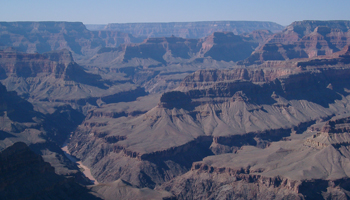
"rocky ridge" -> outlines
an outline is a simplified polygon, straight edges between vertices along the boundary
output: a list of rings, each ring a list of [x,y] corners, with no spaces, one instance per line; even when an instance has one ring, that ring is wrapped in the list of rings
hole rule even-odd
[[[91,199],[95,200],[102,199],[110,200],[115,199],[149,199],[170,200],[175,199],[173,195],[165,191],[155,191],[148,188],[138,188],[122,180],[119,180],[109,184],[101,184],[88,187],[78,184],[74,178],[61,176],[55,173],[55,169],[48,163],[43,160],[41,156],[36,154],[23,142],[18,142],[0,152],[0,174],[2,178],[0,182],[0,195],[1,199],[71,199]]]
[[[265,149],[261,149],[251,146],[245,146],[240,149],[234,154],[225,154],[206,157],[203,161],[194,163],[189,172],[170,181],[158,187],[173,192],[179,199],[187,199],[195,196],[198,199],[237,198],[241,196],[252,199],[283,199],[287,198],[300,199],[319,199],[336,198],[345,199],[349,198],[349,190],[348,186],[349,182],[348,170],[349,160],[348,146],[349,134],[348,130],[349,126],[349,115],[340,115],[326,121],[320,131],[311,130],[306,132],[304,136],[295,135],[284,141],[275,142]],[[192,187],[194,185],[199,185],[204,182],[203,186]],[[333,161],[338,159],[338,163]]]
[[[120,77],[123,73],[125,78],[129,78],[135,83],[142,85],[148,92],[155,93],[169,90],[175,88],[184,77],[199,69],[208,68],[227,68],[234,67],[236,62],[249,56],[259,44],[260,38],[251,36],[241,36],[235,35],[231,32],[224,32],[222,33],[216,32],[211,35],[203,39],[186,39],[175,37],[150,38],[139,44],[128,44],[122,45],[117,48],[103,48],[92,58],[81,64],[97,70],[105,70],[109,77]],[[110,75],[113,72],[114,76]]]
[[[56,108],[56,111],[51,114],[44,114],[34,110],[34,106],[29,102],[21,98],[14,92],[8,92],[4,86],[0,84],[0,133],[0,149],[2,150],[7,148],[17,142],[24,142],[37,154],[42,155],[44,160],[54,166],[57,174],[67,176],[71,176],[75,177],[77,181],[87,185],[88,181],[74,164],[69,161],[65,156],[60,147],[69,135],[84,118],[82,114],[73,109],[69,106],[61,106]],[[61,125],[65,123],[65,127]]]
[[[110,183],[104,184],[100,184],[96,186],[91,187],[91,190],[99,194],[102,198],[108,200],[119,199],[134,200],[132,199],[145,200],[151,199],[158,200],[175,200],[176,198],[170,193],[162,190],[156,191],[149,188],[140,188],[136,187],[129,183],[123,180],[119,179],[115,181]]]
[[[128,82],[138,84],[145,88],[147,92],[156,93],[174,89],[185,76],[201,68],[213,67],[218,68],[227,68],[233,66],[235,62],[247,58],[255,48],[267,38],[272,32],[265,30],[255,30],[259,28],[275,29],[278,25],[272,23],[256,22],[226,22],[237,28],[235,33],[255,31],[251,34],[247,33],[243,36],[238,36],[230,32],[219,33],[216,31],[230,31],[231,29],[214,29],[208,32],[209,37],[205,39],[185,39],[171,35],[159,38],[149,38],[142,42],[143,38],[136,38],[128,34],[111,30],[101,30],[89,31],[82,23],[58,22],[1,22],[0,43],[0,49],[11,47],[26,53],[44,53],[49,51],[66,49],[71,52],[74,59],[77,63],[93,73],[101,75],[103,79],[114,82]],[[224,22],[213,22],[212,24],[219,24],[223,25]],[[193,23],[203,26],[208,23]],[[64,84],[62,83],[49,83],[53,84]],[[86,77],[79,80],[86,80]],[[23,88],[27,87],[24,83]],[[63,95],[60,91],[59,95]]]
[[[2,178],[0,182],[0,195],[1,199],[35,199],[39,198],[52,199],[132,199],[152,198],[153,199],[174,199],[170,193],[163,191],[158,192],[147,188],[139,188],[131,185],[122,180],[119,181],[126,184],[112,183],[86,187],[90,182],[80,171],[77,166],[68,159],[60,148],[70,134],[85,116],[68,106],[57,107],[55,112],[51,114],[43,114],[34,110],[32,104],[17,96],[15,92],[7,92],[6,88],[0,83],[0,173]]]
[[[223,60],[227,62],[232,61],[237,61],[248,57],[261,40],[259,37],[247,36],[242,36],[236,35],[231,32],[216,32],[203,39],[186,39],[173,36],[169,37],[155,38],[149,38],[138,44],[126,44],[116,48],[104,48],[99,51],[98,54],[89,60],[85,65],[101,65],[103,61],[105,65],[122,64],[134,59],[154,60],[153,65],[156,64],[164,65],[174,63],[185,62],[181,60],[192,60],[198,58],[210,57],[215,60],[219,61]],[[145,68],[146,61],[142,64]],[[218,52],[224,52],[223,56]],[[149,64],[151,68],[158,66],[153,66]]]
[[[56,51],[42,54],[32,54],[22,53],[8,49],[0,52],[1,59],[0,64],[1,74],[2,78],[1,82],[6,86],[8,90],[13,90],[23,97],[28,99],[37,105],[41,102],[45,104],[69,104],[75,108],[80,109],[84,106],[89,105],[95,106],[100,103],[109,103],[123,101],[128,101],[146,93],[143,89],[131,83],[116,83],[103,80],[100,75],[89,73],[84,70],[81,66],[74,62],[71,53],[67,50]],[[118,95],[123,94],[123,96]]]
[[[143,39],[136,38],[129,34],[123,33],[116,31],[91,31],[87,30],[84,24],[80,22],[0,22],[0,43],[4,47],[13,47],[17,50],[28,53],[43,53],[55,50],[69,49],[73,53],[76,59],[83,59],[87,56],[90,56],[94,54],[102,47],[116,47],[124,43],[137,42],[141,42]]]
[[[168,92],[162,95],[158,106],[141,115],[112,118],[89,117],[74,133],[68,149],[76,156],[82,159],[85,164],[91,167],[93,175],[101,182],[121,178],[136,185],[154,187],[181,175],[192,168],[190,163],[202,160],[211,155],[224,155],[238,152],[242,147],[250,145],[257,149],[267,148],[276,142],[292,136],[295,133],[301,133],[309,126],[319,120],[325,120],[339,112],[349,112],[346,106],[348,104],[347,81],[350,71],[348,66],[341,62],[331,65],[299,67],[297,62],[278,62],[267,67],[264,66],[229,70],[201,70],[186,78],[175,91]],[[100,170],[102,165],[110,172]],[[133,172],[137,171],[139,175],[135,176]],[[125,166],[133,166],[131,170]],[[111,175],[110,171],[116,172]]]
[[[325,55],[330,55],[339,51],[349,44],[349,27],[350,21],[298,21],[300,22],[295,22],[288,26],[281,32],[275,34],[266,40],[265,44],[262,45],[247,59],[243,63],[247,64],[260,63],[267,60],[286,60],[298,58],[310,58]]]
[[[29,148],[25,143],[18,142],[0,152],[0,173],[1,177],[0,186],[0,195],[1,199],[35,199],[39,198],[46,199],[101,199],[91,194],[90,194],[88,189],[80,185],[74,181],[74,178],[66,178],[55,173],[55,169],[48,163],[43,160],[41,156],[37,155],[32,151]]]
[[[197,38],[197,39],[209,36],[210,35],[215,32],[232,32],[237,35],[239,34],[251,32],[257,30],[268,30],[273,32],[277,32],[283,29],[283,26],[277,24],[272,22],[265,22],[243,21],[209,21],[207,22],[183,22],[161,23],[128,23],[122,24],[112,23],[105,26],[103,30],[115,30],[131,34],[135,36],[150,37],[168,37],[172,35],[177,37],[188,38]]]

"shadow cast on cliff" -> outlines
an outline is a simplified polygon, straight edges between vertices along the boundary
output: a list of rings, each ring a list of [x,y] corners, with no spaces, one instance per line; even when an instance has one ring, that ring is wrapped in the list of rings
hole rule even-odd
[[[346,80],[339,80],[315,80],[313,84],[309,84],[299,89],[295,90],[288,90],[284,92],[283,96],[288,100],[304,100],[315,103],[322,106],[322,107],[329,108],[329,105],[335,103],[336,100],[341,100],[345,96],[350,94],[345,89],[350,87],[350,81]]]
[[[209,148],[212,142],[212,137],[207,136],[203,136],[196,139],[182,146],[173,149],[162,155],[162,153],[155,153],[146,155],[141,159],[155,163],[159,167],[165,169],[170,169],[165,162],[171,161],[185,167],[185,168],[190,169],[193,162],[200,161],[204,158],[208,156],[214,155],[210,148]]]
[[[300,91],[292,93],[285,94],[285,98],[290,101],[291,100],[305,100],[323,106],[321,107],[329,108],[329,104],[335,103],[336,100],[340,100],[342,99],[342,95],[335,91],[327,88],[317,88],[306,91]]]
[[[17,137],[13,135],[4,131],[1,131],[0,129],[0,140],[4,140],[4,139],[8,138]]]
[[[66,106],[57,107],[55,112],[51,114],[47,114],[43,123],[43,126],[47,133],[47,137],[49,137],[52,141],[56,142],[59,146],[62,146],[72,131],[74,131],[77,127],[77,126],[81,124],[85,118],[85,116],[81,113],[73,109],[71,106],[68,105]]]
[[[76,199],[87,199],[98,200],[99,198],[90,193],[91,190],[77,183],[74,178],[68,178],[62,175],[55,174],[55,169],[48,163],[44,161],[42,157],[30,150],[27,145],[21,142],[18,142],[4,150],[0,154],[0,162],[2,166],[0,173],[1,178],[0,183],[0,199]]]

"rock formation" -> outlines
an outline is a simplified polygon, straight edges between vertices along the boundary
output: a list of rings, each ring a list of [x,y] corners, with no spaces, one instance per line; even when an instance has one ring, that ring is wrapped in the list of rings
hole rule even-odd
[[[75,177],[77,181],[83,184],[87,184],[88,181],[74,164],[69,161],[65,156],[60,147],[75,128],[84,119],[84,115],[74,110],[69,106],[61,106],[57,107],[55,112],[44,114],[34,110],[34,106],[29,102],[21,98],[14,92],[8,92],[4,86],[0,84],[0,142],[1,140],[0,150],[7,148],[17,142],[24,142],[36,153],[43,156],[44,160],[54,166],[57,174],[67,176],[71,176]],[[61,125],[65,123],[65,127]]]
[[[133,200],[131,199],[149,199],[170,200],[175,199],[173,195],[165,191],[155,191],[148,188],[138,188],[122,180],[119,180],[109,184],[102,184],[88,187],[78,184],[73,177],[66,177],[56,174],[54,169],[49,163],[45,162],[42,157],[36,154],[23,142],[18,142],[0,152],[0,173],[1,177],[0,184],[0,198],[9,200],[14,199],[87,199],[95,200],[102,199],[110,200],[117,199]]]
[[[80,185],[74,181],[74,178],[66,178],[55,173],[55,169],[48,163],[43,160],[41,156],[37,155],[32,151],[29,148],[25,143],[18,142],[0,152],[0,174],[1,178],[0,183],[0,198],[9,200],[13,199],[83,199],[101,199],[94,195],[90,194],[88,189]]]
[[[116,183],[98,185],[87,188],[77,183],[89,184],[88,179],[79,171],[78,167],[67,158],[60,148],[73,130],[82,122],[84,116],[69,106],[61,106],[56,108],[56,111],[51,114],[43,114],[32,109],[33,105],[17,96],[15,92],[7,92],[6,88],[0,84],[0,149],[3,150],[0,154],[0,174],[1,176],[0,199],[37,199],[38,197],[48,199],[112,199],[145,199],[149,198],[156,199],[173,199],[172,195],[164,191],[157,192],[147,188],[142,189],[125,183],[126,185]]]
[[[300,199],[345,199],[349,198],[348,184],[349,184],[348,168],[349,162],[348,144],[349,138],[349,116],[340,115],[326,122],[321,130],[316,132],[312,131],[307,131],[304,137],[292,137],[288,140],[272,143],[269,147],[262,149],[250,146],[243,147],[234,154],[225,154],[207,157],[200,162],[194,163],[189,172],[159,187],[172,192],[180,199],[187,199],[195,196],[197,199],[236,198],[243,197],[251,199],[283,199],[287,198]],[[197,188],[192,186],[197,184]]]
[[[165,191],[159,190],[161,191],[156,191],[149,188],[140,188],[136,187],[125,181],[120,179],[110,183],[105,184],[101,184],[91,187],[91,190],[95,192],[100,195],[103,199],[110,200],[119,199],[132,200],[136,199],[141,200],[155,199],[153,200],[173,200],[177,199],[170,193]]]
[[[121,76],[121,72],[125,74],[124,78],[130,78],[134,83],[142,85],[149,92],[154,93],[161,92],[175,88],[185,76],[199,69],[216,67],[217,68],[226,68],[234,66],[234,62],[247,58],[259,44],[259,37],[255,37],[234,35],[232,32],[216,32],[203,39],[185,39],[176,37],[150,38],[138,44],[128,44],[122,45],[117,48],[103,48],[94,56],[85,62],[81,62],[82,65],[89,66],[101,70],[101,68],[111,73],[115,73],[115,76]]]
[[[329,58],[323,58],[326,65],[312,65],[313,59],[296,61],[270,62],[258,67],[242,68],[227,70],[200,70],[185,78],[178,88],[173,91],[163,94],[158,105],[147,112],[138,116],[125,115],[118,118],[90,116],[78,127],[69,144],[69,148],[74,155],[82,159],[85,164],[91,167],[93,175],[101,182],[107,182],[121,178],[135,185],[160,188],[170,191],[180,199],[202,199],[223,197],[232,198],[242,195],[248,198],[284,198],[288,196],[295,198],[339,196],[346,195],[347,174],[345,166],[349,159],[337,153],[341,163],[337,170],[346,172],[334,171],[334,176],[328,173],[332,165],[321,174],[329,174],[329,178],[305,170],[311,168],[320,168],[325,164],[311,162],[303,168],[297,168],[271,171],[271,167],[275,162],[288,166],[297,159],[306,154],[311,157],[302,157],[309,161],[323,155],[335,155],[336,149],[329,148],[319,153],[309,146],[302,148],[307,139],[301,137],[311,133],[303,133],[307,127],[318,121],[326,120],[340,112],[349,113],[347,95],[348,79],[350,68],[343,60],[348,52],[344,50],[342,55],[336,54]],[[329,185],[326,193],[322,193],[323,189],[308,193],[313,184],[319,187]],[[280,152],[287,152],[281,155],[291,157],[286,161],[274,155]],[[262,155],[271,156],[265,159],[255,156],[260,150]],[[247,164],[241,166],[239,160],[247,159]],[[331,184],[345,185],[339,189]],[[337,57],[336,62],[330,63],[326,62]],[[194,187],[191,183],[195,185],[203,183],[203,187]],[[260,191],[254,190],[256,186],[261,187]],[[224,159],[230,164],[226,167]],[[195,164],[199,161],[206,164]]]
[[[251,32],[240,34],[243,36],[249,39],[259,42],[259,44],[262,44],[270,38],[273,34],[271,31],[267,30],[256,30]]]
[[[124,43],[137,42],[141,42],[143,38],[139,39],[125,33],[114,31],[91,31],[87,30],[83,23],[79,22],[0,22],[0,43],[2,47],[13,47],[17,50],[29,53],[43,53],[55,50],[67,49],[74,53],[75,59],[83,59],[87,56],[90,56],[94,54],[102,47],[116,47]]]
[[[99,74],[110,81],[127,82],[132,82],[145,87],[147,92],[157,93],[175,88],[185,76],[201,68],[215,67],[226,68],[232,65],[231,61],[235,62],[247,58],[256,47],[266,39],[268,35],[272,33],[267,30],[275,31],[281,30],[281,26],[268,22],[208,22],[190,23],[184,26],[188,28],[202,26],[197,31],[202,28],[208,29],[207,39],[185,39],[177,37],[172,34],[159,38],[149,38],[142,43],[143,37],[134,37],[129,34],[112,30],[100,30],[88,31],[82,23],[60,22],[0,22],[0,45],[0,49],[4,50],[9,46],[19,51],[29,53],[44,53],[56,50],[66,49],[71,52],[76,62],[87,69]],[[216,31],[232,31],[237,35],[228,32],[220,33]],[[240,33],[245,33],[245,36],[236,36]],[[152,24],[143,24],[139,26],[147,26]],[[21,84],[22,89],[26,87],[25,84]],[[16,90],[20,95],[23,92]],[[80,78],[81,81],[88,78]],[[170,30],[172,25],[167,26]],[[250,30],[255,32],[249,34]],[[44,100],[46,95],[42,94]],[[256,29],[266,29],[264,31]],[[140,43],[134,45],[130,43]]]
[[[252,53],[254,49],[262,39],[258,37],[248,36],[242,36],[236,35],[231,32],[216,32],[203,39],[185,39],[177,37],[149,38],[138,44],[126,44],[116,48],[104,48],[99,51],[97,55],[90,59],[85,65],[105,65],[109,66],[118,63],[123,64],[123,62],[127,62],[133,59],[153,60],[157,64],[164,65],[168,65],[172,63],[177,63],[200,58],[210,57],[215,60],[222,61],[236,61],[241,60],[247,57]]]
[[[277,32],[283,29],[283,26],[272,22],[265,22],[243,21],[209,21],[207,22],[184,22],[162,23],[130,23],[120,24],[114,23],[106,25],[105,30],[115,30],[131,34],[138,37],[168,37],[172,35],[177,37],[188,38],[197,38],[197,39],[209,36],[210,35],[215,32],[232,32],[237,35],[239,34],[251,32],[257,30],[268,30],[273,32]]]
[[[89,104],[93,106],[97,105],[98,101],[107,103],[132,100],[147,93],[144,90],[133,84],[129,83],[120,83],[117,85],[113,82],[102,80],[101,76],[96,74],[88,73],[81,66],[74,62],[71,53],[67,50],[55,51],[42,54],[30,54],[14,51],[9,49],[0,52],[0,67],[2,79],[1,82],[6,86],[8,90],[13,90],[23,97],[38,105],[39,102],[48,104],[67,103],[75,108],[82,109],[81,107]],[[118,95],[123,94],[122,97]]]
[[[288,26],[281,32],[275,34],[266,40],[265,44],[260,47],[247,59],[242,63],[249,64],[258,64],[268,60],[286,60],[298,58],[310,58],[323,55],[330,55],[343,49],[345,46],[350,44],[349,41],[350,21],[298,21],[300,22],[295,22]]]
[[[30,160],[5,157],[0,163],[0,174],[3,166],[19,164],[25,170],[30,169],[33,176],[59,177],[44,186],[33,184],[35,194],[43,188],[61,195],[92,195],[91,198],[112,199],[309,199],[345,199],[350,197],[349,182],[349,127],[350,49],[347,41],[348,21],[304,21],[293,23],[281,33],[273,34],[266,29],[240,35],[229,32],[215,32],[203,39],[187,39],[174,36],[168,37],[148,38],[140,43],[120,45],[112,42],[110,38],[123,37],[112,31],[87,31],[76,24],[71,27],[64,23],[58,23],[50,30],[48,24],[38,23],[38,34],[52,33],[59,27],[73,37],[75,32],[86,33],[86,41],[93,41],[88,35],[97,34],[96,38],[103,38],[104,44],[92,48],[87,43],[79,55],[70,45],[67,49],[42,53],[25,53],[9,48],[0,51],[0,147],[0,158],[9,152],[7,148],[13,145],[20,150],[18,158],[23,154]],[[85,187],[76,183],[89,184],[74,159],[95,177],[99,184]],[[17,185],[5,179],[0,195],[5,195],[26,184]],[[5,175],[18,175],[15,180],[26,182],[33,177],[14,172],[8,167]],[[36,33],[30,22],[28,30],[19,22],[19,30]],[[61,149],[64,143],[74,158],[70,160]],[[72,189],[62,190],[61,183],[68,186]],[[80,45],[81,39],[73,39]],[[55,183],[55,187],[45,188]],[[132,42],[126,38],[125,43]]]

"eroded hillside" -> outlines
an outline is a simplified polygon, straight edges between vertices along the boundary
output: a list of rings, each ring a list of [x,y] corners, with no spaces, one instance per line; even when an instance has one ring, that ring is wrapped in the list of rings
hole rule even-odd
[[[27,155],[30,149],[43,157],[33,157],[38,166],[47,166],[42,172],[61,178],[57,188],[60,195],[67,195],[61,191],[61,183],[72,184],[77,191],[92,198],[111,199],[314,199],[349,199],[349,135],[350,49],[348,41],[349,21],[304,21],[293,23],[281,32],[275,34],[267,30],[257,30],[239,35],[229,32],[215,32],[201,39],[191,39],[172,36],[168,37],[149,38],[135,43],[125,38],[125,44],[110,43],[114,33],[106,31],[94,32],[107,43],[91,48],[88,44],[92,33],[78,24],[57,23],[52,29],[46,30],[50,24],[38,24],[38,34],[49,33],[50,37],[57,33],[50,33],[60,27],[59,33],[74,36],[75,32],[86,33],[80,57],[68,44],[64,49],[42,53],[25,53],[8,47],[0,51],[0,89],[0,148],[7,154],[6,148],[24,141],[30,148],[20,143],[18,148]],[[78,167],[76,160],[88,168],[99,184],[86,186],[76,184],[91,184]],[[16,34],[26,37],[34,32],[35,23],[29,23],[30,30],[19,24]],[[65,144],[74,159],[69,159],[60,148]],[[25,38],[17,46],[29,44]],[[19,187],[12,184],[6,183],[6,187]],[[68,175],[75,178],[67,182]],[[80,39],[73,39],[80,45]]]

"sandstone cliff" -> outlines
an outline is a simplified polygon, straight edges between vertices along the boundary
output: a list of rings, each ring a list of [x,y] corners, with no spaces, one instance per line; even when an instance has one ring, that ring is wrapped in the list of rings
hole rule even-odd
[[[169,37],[155,38],[149,38],[138,44],[126,44],[116,48],[105,48],[100,50],[97,55],[90,59],[86,64],[89,65],[107,65],[124,64],[125,62],[129,62],[128,66],[133,64],[131,61],[137,62],[143,66],[147,67],[147,62],[150,62],[149,67],[157,67],[157,65],[168,65],[174,63],[180,63],[192,61],[193,59],[200,58],[211,58],[220,61],[222,60],[227,62],[232,61],[236,61],[244,59],[248,57],[258,45],[261,40],[259,37],[234,35],[232,32],[216,32],[203,39],[185,39],[173,36]],[[146,60],[148,60],[152,60],[156,62],[152,62]]]
[[[9,49],[0,52],[0,73],[2,77],[1,82],[5,85],[8,90],[13,90],[23,97],[28,99],[37,105],[41,102],[46,103],[66,103],[76,108],[80,109],[89,104],[96,106],[98,101],[108,103],[124,101],[128,101],[131,99],[135,99],[139,96],[147,94],[143,89],[131,83],[122,83],[106,81],[99,75],[86,72],[83,67],[74,62],[71,53],[67,50],[55,51],[42,54],[29,54],[19,52]],[[121,97],[117,94],[123,94]]]
[[[161,92],[175,88],[184,77],[193,72],[199,69],[208,68],[228,68],[234,66],[236,61],[247,58],[259,44],[259,39],[255,37],[234,35],[231,31],[222,33],[216,32],[203,39],[185,39],[177,37],[149,38],[138,44],[128,44],[122,45],[117,48],[103,48],[94,56],[85,62],[80,62],[82,65],[89,66],[95,70],[105,71],[109,74],[109,78],[124,76],[122,77],[145,87],[146,91],[153,93]]]
[[[323,55],[331,55],[331,54],[339,51],[349,44],[349,30],[350,21],[298,21],[300,22],[295,22],[288,26],[281,32],[273,35],[248,58],[242,63],[248,64],[261,63],[267,60],[286,60],[298,58],[310,58]]]

